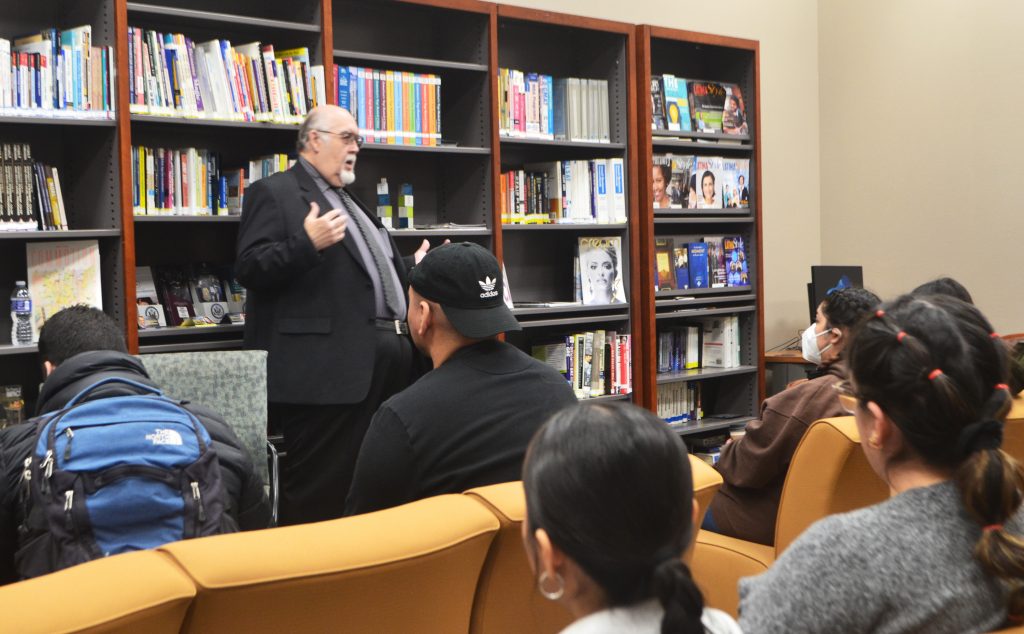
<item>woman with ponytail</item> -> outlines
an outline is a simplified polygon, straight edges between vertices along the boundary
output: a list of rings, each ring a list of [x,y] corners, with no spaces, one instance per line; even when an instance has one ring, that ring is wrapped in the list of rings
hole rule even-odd
[[[747,632],[983,632],[1020,622],[1024,614],[1024,519],[1021,509],[1024,475],[1021,464],[1000,449],[1004,419],[1009,406],[1006,349],[983,315],[974,307],[953,297],[905,295],[885,305],[856,330],[849,353],[851,381],[837,387],[838,399],[855,415],[863,449],[870,466],[890,487],[894,496],[881,504],[820,520],[791,545],[767,573],[741,582],[741,624]]]
[[[686,450],[680,438],[653,414],[634,406],[623,404],[580,404],[558,412],[534,436],[525,459],[523,476],[527,506],[522,538],[537,579],[538,590],[548,599],[562,603],[576,619],[562,634],[589,634],[621,632],[738,634],[737,624],[725,613],[703,606],[703,599],[681,557],[692,541],[697,507],[693,500],[692,476]]]

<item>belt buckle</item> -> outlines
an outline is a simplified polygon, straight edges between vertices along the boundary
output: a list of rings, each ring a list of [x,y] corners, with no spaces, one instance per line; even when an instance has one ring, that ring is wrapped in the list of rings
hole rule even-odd
[[[394,324],[396,335],[401,335],[402,333],[401,324],[403,323],[398,319],[394,320]]]

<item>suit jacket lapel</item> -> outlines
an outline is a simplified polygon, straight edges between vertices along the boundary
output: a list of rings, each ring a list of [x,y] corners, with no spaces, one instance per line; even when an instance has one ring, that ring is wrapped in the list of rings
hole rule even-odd
[[[303,215],[308,214],[308,202],[316,202],[319,206],[322,214],[334,208],[320,190],[316,183],[306,170],[298,161],[292,168],[300,188],[303,192],[303,199],[307,204]],[[352,240],[342,239],[341,244],[350,254],[352,258],[360,269],[369,276],[362,258],[357,248]],[[354,227],[347,227],[346,232],[359,230]],[[358,222],[353,217],[349,222]]]

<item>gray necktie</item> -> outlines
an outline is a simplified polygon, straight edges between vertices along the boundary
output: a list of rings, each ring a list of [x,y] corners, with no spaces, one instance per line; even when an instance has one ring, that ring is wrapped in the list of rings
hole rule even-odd
[[[403,316],[403,305],[398,295],[386,255],[382,249],[375,234],[376,228],[346,192],[338,187],[335,191],[346,207],[355,227],[361,234],[378,273],[384,295],[385,304],[392,314],[402,320]]]

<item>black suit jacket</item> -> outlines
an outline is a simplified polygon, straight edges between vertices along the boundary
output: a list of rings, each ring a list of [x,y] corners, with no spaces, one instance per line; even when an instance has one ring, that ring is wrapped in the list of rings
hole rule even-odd
[[[245,193],[237,246],[236,277],[247,288],[246,348],[268,350],[268,394],[270,402],[316,404],[341,404],[361,402],[368,392],[375,358],[375,305],[372,281],[354,244],[347,238],[318,253],[302,226],[312,201],[318,203],[322,215],[332,208],[302,164],[296,163],[291,169],[254,182]],[[406,268],[394,242],[374,214],[366,214],[391,243],[394,264],[404,292],[408,287]],[[353,200],[365,211],[366,207],[353,196]],[[356,231],[349,222],[348,231]]]

